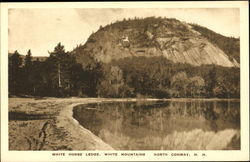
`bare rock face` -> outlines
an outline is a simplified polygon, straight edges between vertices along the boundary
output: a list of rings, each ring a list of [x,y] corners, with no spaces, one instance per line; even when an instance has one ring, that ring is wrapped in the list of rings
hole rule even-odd
[[[199,66],[203,64],[212,64],[227,67],[240,67],[239,63],[233,58],[231,58],[217,46],[204,37],[197,31],[193,29],[191,25],[174,19],[148,18],[143,19],[138,19],[119,22],[106,26],[90,36],[83,48],[84,52],[75,54],[79,59],[85,52],[96,59],[105,63],[109,63],[110,61],[128,57],[137,56],[153,57],[154,56],[163,56],[167,59],[177,63],[187,63],[195,66]]]
[[[168,59],[173,61],[174,62],[178,62],[191,64],[197,66],[204,64],[212,64],[219,65],[227,67],[239,67],[239,64],[234,58],[233,61],[230,61],[228,56],[221,50],[208,41],[201,38],[189,38],[188,40],[182,41],[178,41],[171,45],[167,48],[163,50],[162,51],[164,56]]]

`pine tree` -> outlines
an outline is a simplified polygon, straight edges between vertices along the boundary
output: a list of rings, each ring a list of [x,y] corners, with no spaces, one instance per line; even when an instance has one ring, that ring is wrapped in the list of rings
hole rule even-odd
[[[57,88],[58,86],[58,88],[62,87],[62,66],[63,56],[64,58],[66,54],[65,51],[64,46],[59,43],[58,43],[56,47],[55,47],[53,52],[50,53],[50,60],[51,66],[55,66],[51,69],[53,69],[53,72],[55,72],[53,78],[55,78],[57,82],[57,83],[54,84],[55,88]]]
[[[21,72],[22,59],[20,55],[16,50],[14,53],[14,54],[9,57],[9,75],[8,77],[9,81],[9,94],[11,94],[16,95],[21,93],[21,89],[22,85],[21,86],[22,80],[22,70]]]
[[[50,73],[51,78],[53,78],[52,82],[52,86],[54,91],[54,95],[61,97],[64,96],[68,96],[73,93],[72,90],[76,88],[74,84],[77,84],[73,79],[78,77],[71,75],[80,75],[82,74],[77,74],[72,71],[76,68],[76,61],[74,57],[67,52],[65,52],[64,46],[59,43],[58,43],[53,52],[50,52],[50,56],[48,59],[47,63],[51,70],[49,73]]]
[[[31,50],[29,49],[26,56],[25,57],[25,65],[23,65],[27,68],[31,68],[32,64],[32,57]]]
[[[33,70],[32,65],[32,57],[31,50],[28,50],[27,55],[26,55],[24,60],[25,62],[24,61],[23,74],[24,78],[23,85],[23,91],[27,94],[31,94],[33,91],[33,83],[32,68]]]

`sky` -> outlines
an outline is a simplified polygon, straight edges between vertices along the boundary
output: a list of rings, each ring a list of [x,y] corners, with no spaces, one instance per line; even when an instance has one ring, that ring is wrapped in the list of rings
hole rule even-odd
[[[26,54],[30,48],[33,56],[49,56],[48,51],[53,51],[54,47],[60,42],[65,46],[66,51],[70,51],[79,44],[84,44],[90,35],[92,33],[97,31],[100,25],[104,26],[118,20],[123,20],[123,18],[145,17],[154,16],[158,17],[159,16],[169,18],[175,18],[181,21],[184,21],[188,23],[195,23],[206,27],[218,33],[227,36],[239,37],[240,33],[240,18],[239,9],[235,8],[195,8],[191,9],[185,8],[127,8],[76,8],[78,9],[70,8],[55,8],[31,9],[18,8],[14,9],[9,9],[8,24],[8,34],[9,52],[12,52],[16,50],[21,54]]]

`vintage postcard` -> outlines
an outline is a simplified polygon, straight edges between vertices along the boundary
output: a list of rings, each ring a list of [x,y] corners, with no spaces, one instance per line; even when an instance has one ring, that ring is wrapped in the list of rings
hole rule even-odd
[[[224,2],[104,2],[24,3],[1,3],[1,161],[161,161],[249,161],[249,72],[248,1]]]

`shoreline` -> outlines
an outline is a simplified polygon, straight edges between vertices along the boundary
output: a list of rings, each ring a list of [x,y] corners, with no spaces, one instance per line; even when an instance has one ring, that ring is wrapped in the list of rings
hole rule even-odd
[[[9,120],[8,124],[9,126],[9,150],[76,150],[113,150],[113,148],[105,143],[91,132],[79,125],[78,121],[75,120],[72,115],[73,113],[73,108],[75,105],[99,102],[102,101],[100,99],[90,98],[71,98],[65,99],[49,98],[37,100],[33,98],[9,98],[9,113],[17,112],[22,113],[21,115],[25,114],[25,116],[34,115],[38,115],[43,114],[43,116],[47,116],[47,118],[40,118],[29,120],[31,119],[23,119]]]
[[[79,138],[79,141],[83,140],[78,137],[82,137],[87,136],[93,145],[94,146],[88,145],[91,146],[87,149],[94,150],[114,150],[112,147],[103,141],[97,136],[95,135],[89,130],[85,128],[81,125],[79,123],[73,116],[73,111],[74,107],[80,104],[82,103],[79,103],[75,103],[68,106],[60,112],[59,116],[57,117],[58,121],[59,121],[58,126],[64,126],[65,128],[69,132],[72,134],[70,136],[74,138]],[[81,146],[77,144],[74,147],[77,149],[81,150]],[[93,103],[97,103],[95,102],[90,102],[86,103],[83,103],[84,104]],[[67,125],[72,125],[72,127],[65,127]],[[74,133],[75,132],[77,133]]]
[[[9,126],[9,149],[12,150],[114,150],[111,146],[95,135],[89,130],[84,128],[73,116],[73,110],[75,106],[85,104],[94,103],[117,102],[163,101],[178,101],[182,102],[187,101],[195,101],[199,100],[206,101],[216,101],[223,100],[236,101],[234,100],[240,101],[240,99],[206,99],[202,98],[194,99],[185,98],[171,99],[164,99],[142,98],[109,98],[45,98],[41,99],[29,98],[9,98],[9,113],[20,112],[27,115],[38,115],[38,116],[42,114],[46,118],[40,118],[33,120],[28,119],[26,120],[9,120],[8,124]],[[17,136],[16,132],[20,132]]]

